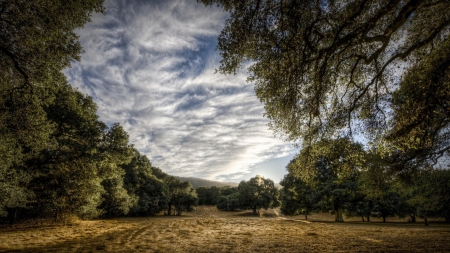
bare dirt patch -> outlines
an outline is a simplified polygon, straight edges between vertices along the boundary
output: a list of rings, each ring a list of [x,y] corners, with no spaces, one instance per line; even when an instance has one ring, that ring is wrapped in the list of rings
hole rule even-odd
[[[14,228],[0,230],[0,252],[194,252],[359,252],[450,252],[450,225],[442,223],[435,223],[428,227],[418,224],[395,221],[384,223],[379,222],[363,223],[354,218],[345,223],[333,223],[331,215],[320,214],[314,215],[307,221],[300,217],[282,217],[277,210],[262,211],[257,217],[247,211],[225,212],[212,207],[197,207],[195,211],[180,217],[169,217],[159,216],[144,218],[126,218],[91,221],[83,221],[73,226],[55,226],[20,229]]]

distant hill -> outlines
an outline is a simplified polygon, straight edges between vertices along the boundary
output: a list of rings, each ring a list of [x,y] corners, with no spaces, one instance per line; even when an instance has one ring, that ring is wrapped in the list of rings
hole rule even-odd
[[[191,177],[182,177],[174,176],[177,178],[181,180],[182,181],[188,181],[192,184],[194,188],[203,187],[209,187],[214,186],[218,187],[229,186],[236,187],[240,184],[239,183],[231,182],[224,182],[214,181],[203,179]]]

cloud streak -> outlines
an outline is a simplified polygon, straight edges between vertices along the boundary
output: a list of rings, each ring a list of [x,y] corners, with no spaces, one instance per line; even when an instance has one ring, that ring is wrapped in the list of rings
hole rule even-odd
[[[237,181],[250,171],[252,166],[271,158],[285,156],[295,151],[291,146],[274,137],[271,131],[267,129],[267,119],[263,118],[263,105],[257,100],[252,85],[247,83],[245,73],[227,76],[214,73],[219,64],[219,56],[215,49],[217,43],[216,38],[222,28],[227,15],[220,9],[213,7],[206,7],[193,0],[173,1],[117,1],[106,1],[106,15],[95,15],[92,22],[78,32],[85,52],[81,60],[65,71],[70,82],[84,93],[91,95],[98,105],[98,112],[100,119],[108,124],[120,122],[130,135],[130,142],[143,153],[149,157],[153,164],[174,175],[199,177],[214,180]]]

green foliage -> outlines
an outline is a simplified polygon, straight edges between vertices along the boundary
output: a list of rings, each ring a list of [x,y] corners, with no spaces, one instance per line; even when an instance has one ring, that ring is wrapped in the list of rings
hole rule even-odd
[[[296,184],[298,188],[294,192],[288,193],[296,186],[291,186],[289,181],[282,182],[290,186],[284,190],[286,199],[300,193],[301,193],[300,200],[305,201],[303,204],[314,201],[312,209],[335,212],[336,217],[336,221],[343,221],[342,212],[353,200],[357,198],[357,180],[359,172],[364,164],[364,152],[361,145],[352,142],[348,139],[340,139],[333,141],[324,140],[312,146],[305,148],[291,161],[287,167],[289,173],[287,179],[298,181]],[[293,204],[287,202],[283,205],[289,213],[294,213],[298,212]]]
[[[15,1],[7,0],[0,3],[2,28],[0,32],[0,70],[14,74],[13,80],[20,80],[16,88],[21,89],[33,86],[56,85],[48,81],[62,74],[59,72],[70,65],[71,60],[79,60],[82,49],[77,35],[74,30],[82,27],[90,20],[91,12],[103,12],[103,0],[62,1],[42,0],[21,0]]]
[[[193,205],[197,205],[198,199],[195,190],[191,185],[190,187],[186,187],[178,192],[176,194],[172,195],[171,203],[174,205],[175,209],[176,215],[180,216],[184,211],[192,211]]]
[[[318,198],[315,191],[306,183],[300,179],[294,177],[290,174],[287,174],[280,183],[283,187],[280,192],[281,200],[281,212],[286,215],[290,215],[292,216],[301,214],[305,215],[305,219],[315,208],[315,203],[317,202]],[[288,166],[293,166],[292,161]]]
[[[383,160],[380,155],[374,152],[370,152],[365,156],[367,157],[365,169],[360,175],[358,185],[359,183],[359,191],[364,197],[364,201],[366,209],[363,209],[366,217],[369,221],[370,216],[382,217],[384,222],[387,217],[391,217],[400,214],[401,205],[404,200],[400,195],[396,186],[398,180],[392,174],[390,168],[392,165]]]
[[[403,195],[406,199],[406,201],[412,211],[415,215],[424,219],[425,221],[425,225],[428,225],[428,218],[433,217],[441,217],[445,218],[447,222],[449,221],[448,216],[449,198],[447,193],[450,191],[448,180],[450,178],[450,174],[448,170],[427,168],[427,169],[417,172],[409,183],[403,183],[402,187],[403,189]]]
[[[0,209],[0,216],[7,216],[5,209],[25,208],[34,196],[33,192],[28,189],[27,185],[37,174],[37,168],[35,164],[30,164],[28,161],[33,158],[48,146],[50,141],[50,135],[54,130],[55,125],[47,117],[44,105],[50,101],[47,97],[45,87],[38,87],[32,90],[28,87],[21,90],[13,90],[20,83],[9,73],[0,68],[0,139],[2,140],[0,144],[0,159],[2,162],[0,166]]]
[[[252,210],[255,215],[257,214],[257,210],[261,208],[265,209],[279,207],[280,203],[278,199],[278,189],[274,186],[274,182],[270,179],[266,179],[260,176],[256,176],[248,181],[241,181],[238,187],[238,192],[239,200],[241,208],[247,208]]]
[[[174,206],[178,215],[192,207],[197,201],[196,192],[189,183],[183,183],[157,169],[152,169],[150,161],[130,145],[126,131],[117,123],[108,128],[104,123],[99,121],[96,112],[97,107],[91,98],[72,88],[61,71],[70,65],[71,60],[79,60],[82,49],[74,30],[81,27],[90,20],[91,12],[103,12],[103,0],[59,1],[40,0],[18,1],[7,0],[0,3],[1,18],[0,43],[0,140],[0,204],[0,217],[7,217],[12,223],[17,218],[52,217],[56,220],[75,215],[82,218],[108,217],[125,215],[130,212],[134,215],[147,215],[154,214],[168,207]]]
[[[130,163],[122,165],[126,173],[124,181],[125,183],[125,187],[130,195],[131,196],[137,196],[138,200],[136,204],[132,208],[130,213],[133,215],[139,215],[144,216],[156,214],[161,211],[167,206],[168,196],[168,189],[162,180],[157,178],[154,174],[150,162],[146,156],[142,155],[134,148],[134,156]]]
[[[102,213],[102,217],[115,217],[128,214],[131,208],[135,206],[137,201],[137,196],[130,196],[126,190],[123,185],[123,176],[118,173],[115,177],[111,177],[103,180],[102,184],[104,191],[102,195],[102,202],[99,207]]]
[[[168,203],[169,207],[168,210],[168,214],[171,215],[172,204],[175,209],[173,214],[180,215],[185,211],[191,211],[193,206],[197,204],[198,198],[195,190],[189,182],[182,182],[174,177],[169,176],[169,178],[166,182],[168,183],[169,193],[170,197]]]
[[[233,187],[225,186],[220,189],[220,194],[223,195],[227,196],[238,192],[238,187]]]
[[[164,182],[164,184],[167,190],[167,203],[165,203],[164,210],[167,210],[167,215],[180,215],[186,211],[191,211],[193,206],[197,205],[198,201],[197,193],[190,183],[186,181],[184,182],[173,176],[171,176],[163,172],[158,168],[152,167],[153,171],[156,177]]]
[[[198,204],[201,205],[214,205],[218,204],[216,202],[219,196],[220,192],[221,191],[219,187],[215,186],[210,186],[212,187],[200,187],[196,188],[196,191],[199,199]]]
[[[63,165],[61,159],[66,153],[66,146],[75,147],[75,142],[68,140],[71,144],[63,143],[62,137],[57,135],[63,132],[55,127],[65,128],[64,123],[71,124],[70,119],[62,119],[57,115],[51,115],[56,107],[61,114],[75,102],[67,100],[76,98],[68,89],[62,69],[69,66],[71,60],[78,59],[82,50],[74,29],[82,27],[90,18],[91,12],[103,11],[102,0],[94,0],[65,2],[59,1],[6,1],[0,2],[2,28],[0,32],[0,140],[1,138],[0,150],[6,150],[0,154],[1,165],[0,166],[0,216],[9,215],[13,222],[19,209],[30,208],[53,210],[72,209],[70,202],[83,203],[82,198],[76,201],[72,198],[61,197],[72,193],[69,189],[54,190],[55,185],[68,184],[70,188],[76,184],[75,179],[70,179],[69,176],[81,177],[83,182],[86,177],[69,171],[75,167],[86,165],[81,158]],[[69,172],[66,176],[59,175],[54,171],[56,167]],[[58,199],[50,204],[50,196],[54,196]],[[94,187],[99,182],[88,182]],[[72,133],[63,133],[68,139]],[[88,138],[81,146],[92,140]],[[75,113],[71,108],[67,114]],[[34,216],[37,211],[30,210]],[[77,135],[84,130],[78,129]],[[56,154],[58,149],[63,154]],[[63,94],[62,99],[57,96]],[[87,150],[80,150],[81,154]],[[87,128],[86,132],[93,131]],[[78,106],[75,110],[81,110]],[[78,98],[82,100],[89,98]],[[44,175],[50,171],[48,176]]]
[[[405,168],[420,168],[426,166],[427,162],[435,164],[439,157],[447,155],[447,151],[450,145],[450,132],[448,127],[450,123],[450,112],[446,103],[450,98],[450,41],[448,38],[444,43],[430,53],[420,56],[421,61],[413,66],[400,83],[400,87],[392,95],[392,99],[393,117],[391,121],[392,128],[387,138],[395,149],[403,151],[394,153],[394,155],[391,159],[396,166],[396,171],[400,171]]]
[[[241,209],[239,197],[238,187],[230,187],[227,186],[220,188],[220,195],[217,199],[217,208],[223,210],[232,211],[236,209]]]
[[[78,207],[82,206],[92,194],[100,194],[98,173],[98,163],[101,156],[99,148],[101,141],[104,124],[98,121],[95,104],[90,97],[83,95],[66,84],[61,86],[55,97],[55,101],[45,108],[49,119],[55,126],[55,130],[50,135],[50,141],[46,149],[42,150],[40,154],[29,161],[29,164],[35,165],[36,171],[36,176],[29,184],[29,188],[34,191],[40,212],[57,217],[63,213],[74,213]]]
[[[362,0],[348,1],[343,0],[325,1],[320,0],[302,1],[288,0],[284,1],[268,0],[197,0],[207,5],[216,4],[231,13],[218,39],[218,48],[222,57],[220,73],[234,73],[249,62],[249,81],[254,82],[256,94],[265,107],[266,115],[271,121],[270,125],[273,130],[284,135],[287,140],[300,141],[305,145],[311,145],[322,140],[357,134],[361,135],[386,150],[386,155],[402,150],[407,153],[396,158],[396,170],[409,170],[409,165],[414,166],[427,161],[434,161],[450,147],[448,140],[449,112],[446,101],[450,99],[448,90],[450,65],[448,30],[450,26],[450,2],[429,0],[419,1]]]
[[[435,169],[434,172],[435,176],[432,182],[434,185],[434,194],[438,199],[436,216],[441,217],[445,219],[447,223],[450,223],[450,170],[446,169]]]

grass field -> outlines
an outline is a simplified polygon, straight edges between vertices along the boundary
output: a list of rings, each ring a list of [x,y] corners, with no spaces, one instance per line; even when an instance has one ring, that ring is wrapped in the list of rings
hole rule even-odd
[[[249,211],[231,212],[220,211],[213,207],[197,207],[195,211],[179,217],[158,216],[145,218],[126,218],[90,221],[83,221],[70,225],[4,228],[0,230],[0,252],[171,252],[333,252],[450,252],[450,225],[443,223],[433,223],[428,228],[421,223],[413,224],[398,220],[389,220],[386,224],[376,220],[370,223],[362,223],[357,218],[347,219],[345,223],[332,223],[333,216],[321,214],[311,215],[307,221],[302,217],[287,217],[279,216],[277,210],[268,210],[255,217]]]

